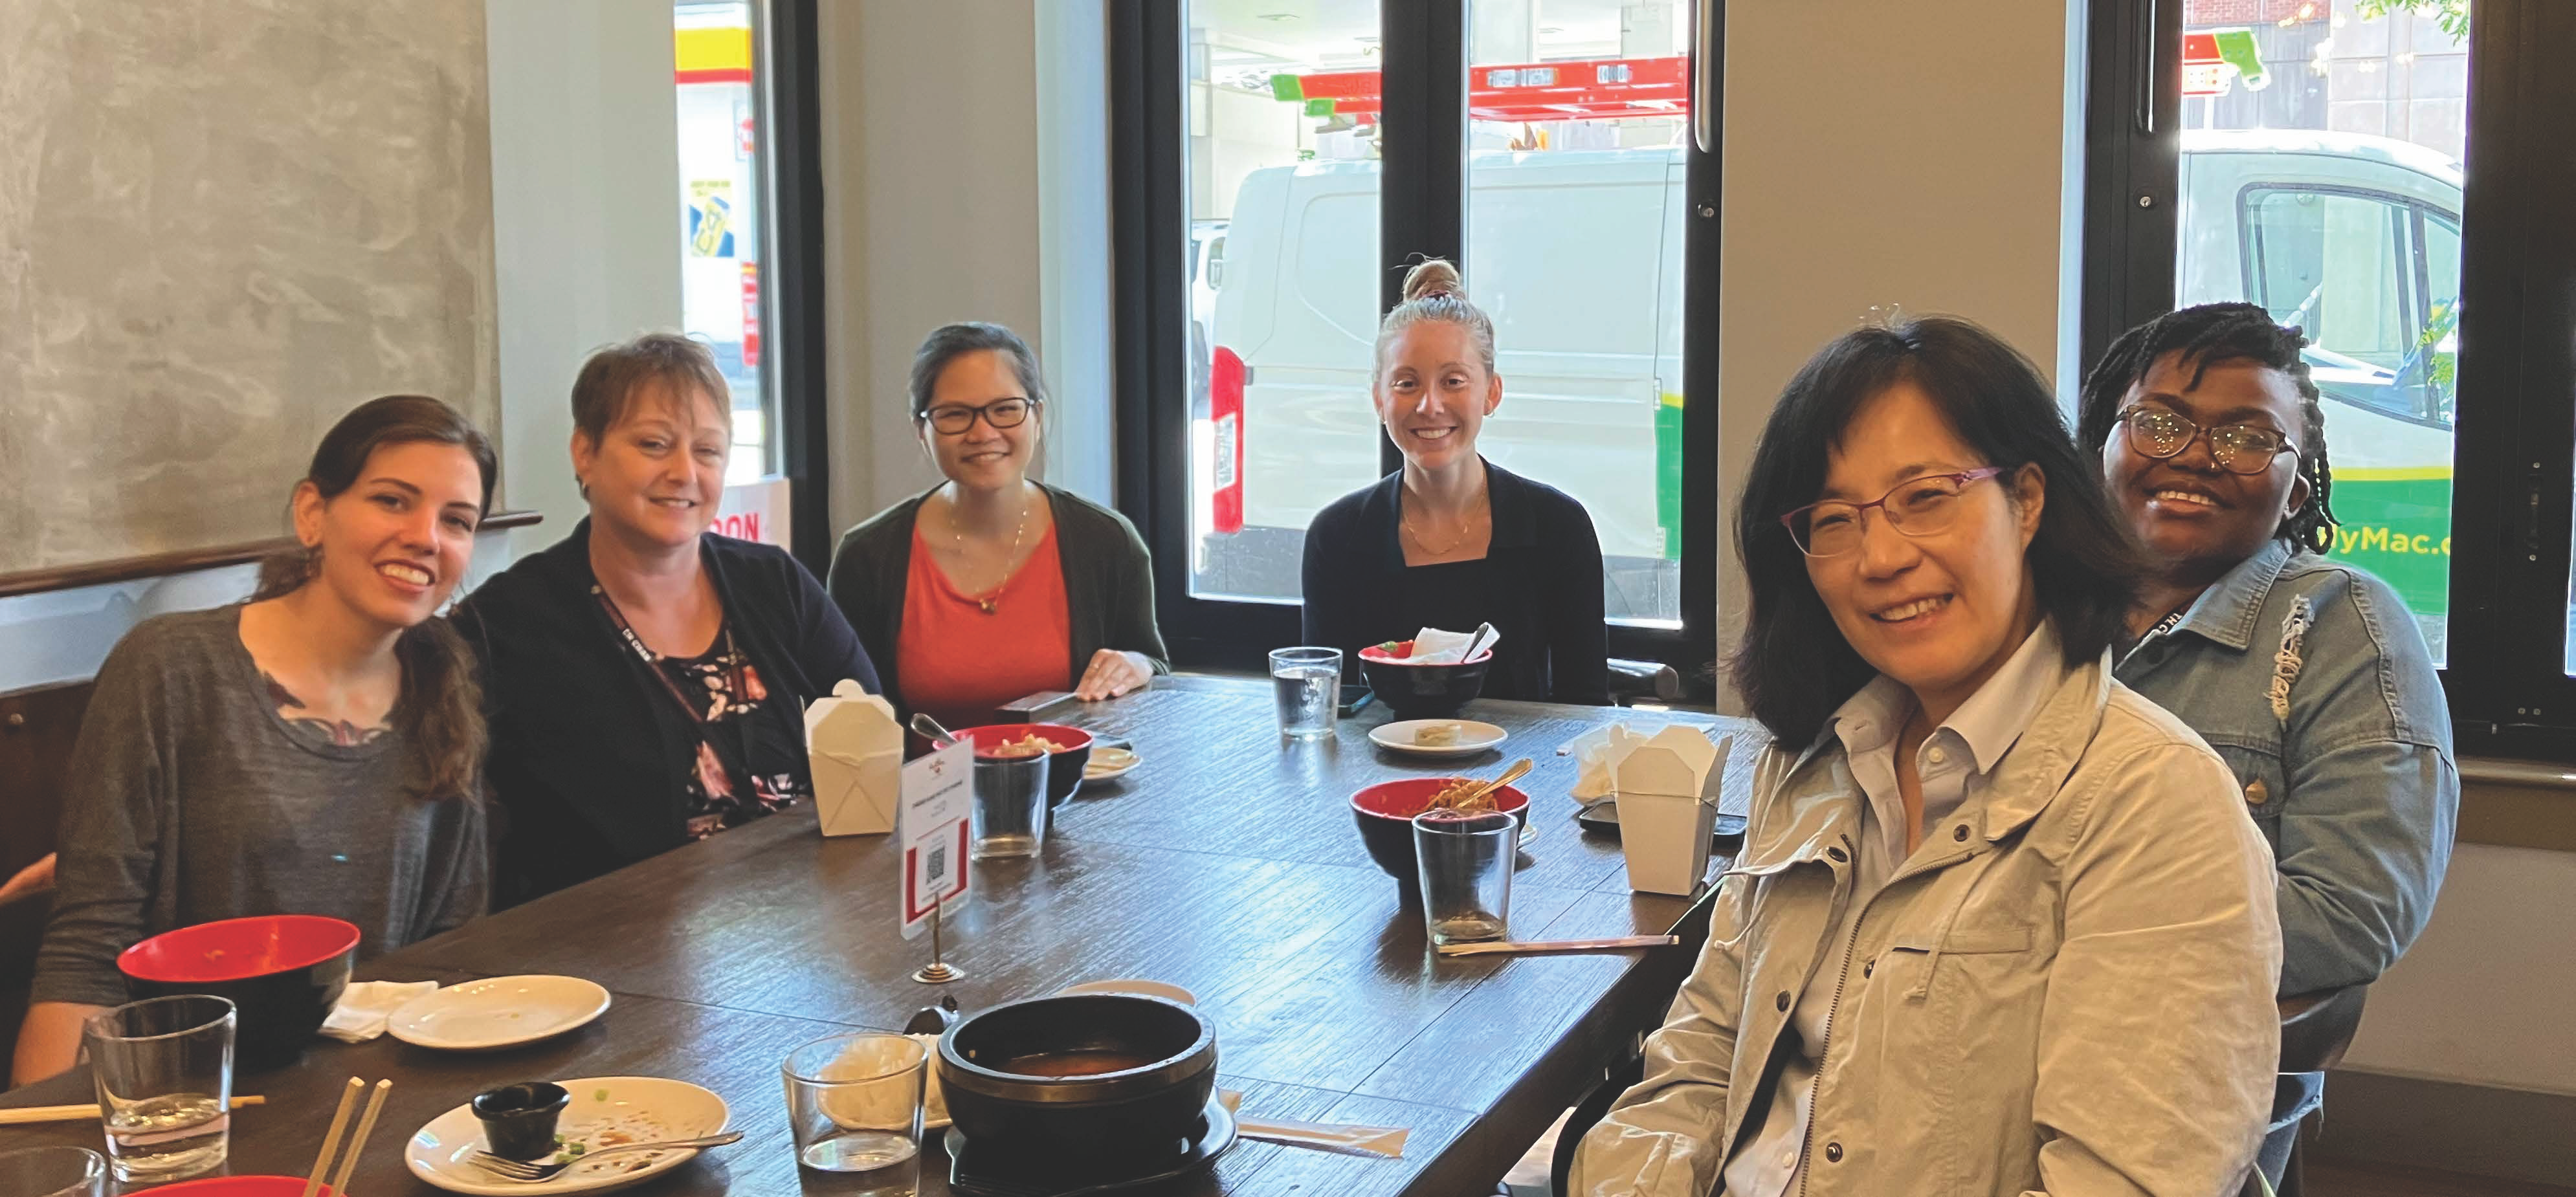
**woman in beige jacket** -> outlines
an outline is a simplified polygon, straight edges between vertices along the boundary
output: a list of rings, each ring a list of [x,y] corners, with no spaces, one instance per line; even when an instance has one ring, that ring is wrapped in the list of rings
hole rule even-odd
[[[2183,724],[2111,679],[2106,659],[2139,576],[2138,549],[2064,430],[2048,386],[2028,361],[1972,323],[1938,318],[1853,332],[1823,349],[1790,384],[1764,431],[1737,519],[1752,605],[1733,677],[1778,744],[1761,779],[1746,850],[1721,884],[1703,956],[1645,1051],[1645,1077],[1581,1143],[1573,1191],[1598,1195],[2148,1194],[2220,1197],[2241,1185],[2263,1126],[2279,1039],[2273,996],[2280,951],[2269,856],[2219,759]]]

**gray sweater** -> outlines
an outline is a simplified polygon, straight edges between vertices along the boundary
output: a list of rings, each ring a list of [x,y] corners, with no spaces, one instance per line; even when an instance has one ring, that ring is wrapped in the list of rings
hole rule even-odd
[[[362,960],[459,925],[483,911],[487,873],[483,813],[475,802],[411,798],[419,767],[398,731],[357,746],[332,746],[293,732],[277,714],[260,672],[239,637],[239,605],[147,619],[118,643],[98,675],[68,773],[54,911],[38,955],[32,1000],[114,1005],[128,1000],[116,955],[140,939],[182,926],[254,914],[307,913],[343,918],[360,926]]]

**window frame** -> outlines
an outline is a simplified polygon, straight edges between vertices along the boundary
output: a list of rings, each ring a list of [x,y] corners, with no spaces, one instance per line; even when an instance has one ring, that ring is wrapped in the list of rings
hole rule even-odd
[[[2479,0],[2469,39],[2468,145],[2460,220],[2461,310],[2456,364],[2448,657],[2442,672],[2458,749],[2462,754],[2576,761],[2576,679],[2566,675],[2572,519],[2576,519],[2576,225],[2551,216],[2576,204],[2576,159],[2562,150],[2576,134],[2576,74],[2554,67],[2542,47],[2576,44],[2576,6],[2553,0]],[[2081,362],[2087,372],[2121,331],[2174,308],[2179,227],[2181,5],[2175,0],[2089,0],[2087,23]],[[2408,210],[2413,226],[2417,303],[2430,308],[2424,228],[2434,217],[2411,197],[2373,196]]]
[[[1270,648],[1297,643],[1302,634],[1297,604],[1202,598],[1191,593],[1189,420],[1189,217],[1185,200],[1185,0],[1110,0],[1112,201],[1116,320],[1118,503],[1153,549],[1158,613],[1176,664],[1255,669]],[[1383,152],[1380,180],[1379,312],[1399,302],[1403,264],[1425,255],[1446,257],[1474,278],[1466,253],[1469,200],[1466,0],[1382,0]],[[1661,628],[1612,623],[1607,628],[1610,656],[1669,663],[1695,699],[1713,694],[1720,501],[1717,477],[1717,279],[1718,154],[1693,145],[1686,152],[1683,359],[1683,424],[1681,627]],[[1380,473],[1400,467],[1401,455],[1380,433]],[[1723,23],[1722,1],[1700,0],[1692,10]],[[1447,204],[1419,202],[1431,196],[1456,196]]]
[[[819,13],[822,0],[754,0],[756,85],[754,91],[769,202],[764,228],[761,321],[766,353],[775,363],[776,414],[774,462],[790,487],[790,553],[818,578],[827,572],[836,534],[831,518],[825,255]]]

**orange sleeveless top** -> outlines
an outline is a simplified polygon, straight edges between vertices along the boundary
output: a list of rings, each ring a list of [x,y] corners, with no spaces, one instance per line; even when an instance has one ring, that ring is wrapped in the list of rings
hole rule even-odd
[[[960,592],[936,562],[927,539],[915,528],[897,650],[897,673],[904,707],[927,712],[953,729],[990,723],[1000,705],[1036,692],[1071,689],[1070,617],[1055,528],[1051,525],[1029,557],[995,594],[972,596]]]

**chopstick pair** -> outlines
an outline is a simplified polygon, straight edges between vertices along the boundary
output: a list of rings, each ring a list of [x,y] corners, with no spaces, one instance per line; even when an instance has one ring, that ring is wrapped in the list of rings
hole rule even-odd
[[[365,1086],[363,1079],[354,1076],[349,1079],[312,1170],[305,1183],[300,1197],[315,1197],[339,1149],[341,1136],[358,1095]],[[334,1197],[346,1197],[348,1182],[379,1116],[392,1082],[389,1078],[378,1082],[347,1148],[347,1153],[329,1187]]]
[[[96,1102],[82,1104],[28,1107],[0,1110],[0,1126],[76,1120],[99,1117],[102,1111]],[[235,1096],[229,1103],[229,1109],[237,1110],[245,1107],[263,1105],[266,1099],[261,1095]]]
[[[1448,957],[1494,954],[1523,954],[1600,951],[1675,945],[1681,941],[1675,934],[1550,941],[1498,941],[1444,944],[1435,949],[1438,955]]]

